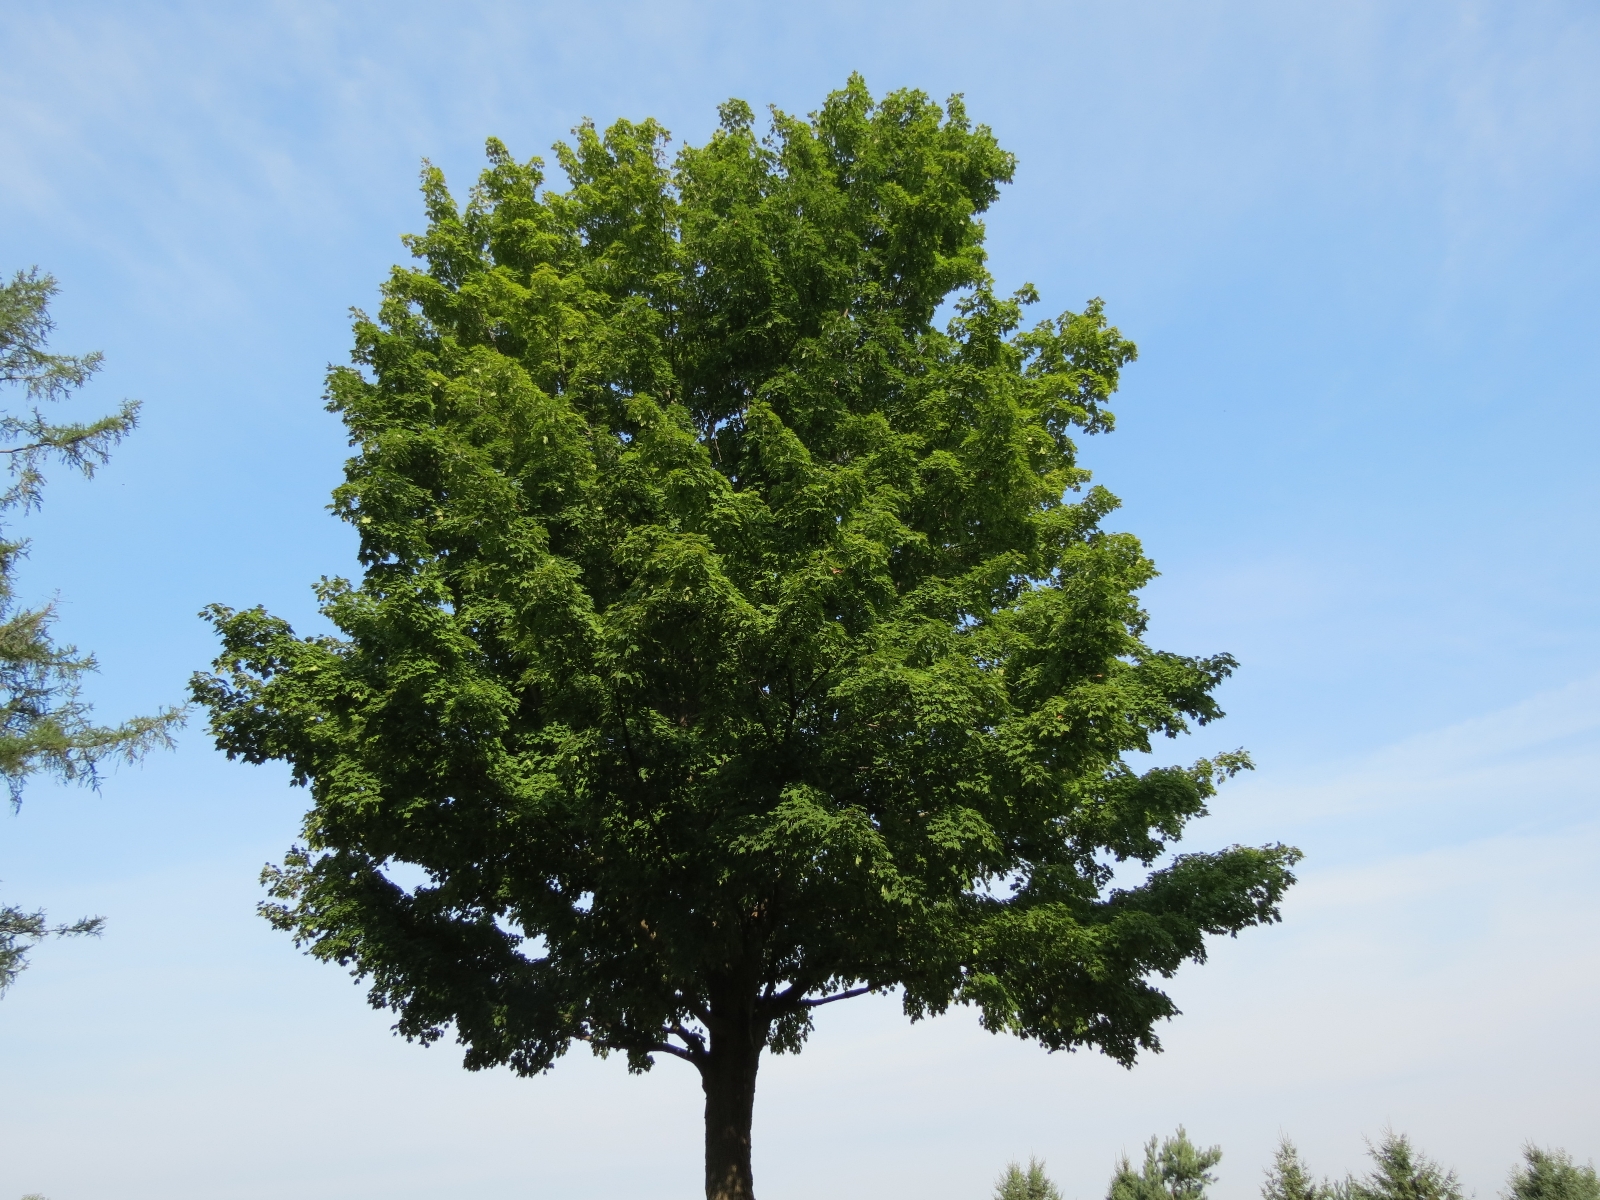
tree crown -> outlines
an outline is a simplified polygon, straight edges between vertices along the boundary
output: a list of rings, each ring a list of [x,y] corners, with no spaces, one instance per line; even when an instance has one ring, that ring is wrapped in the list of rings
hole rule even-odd
[[[1274,919],[1296,852],[1280,846],[1178,856],[1133,886],[1113,886],[1117,863],[1157,864],[1243,754],[1136,774],[1124,757],[1221,715],[1212,693],[1235,664],[1150,649],[1136,593],[1155,573],[1133,537],[1100,529],[1117,502],[1078,465],[1074,436],[1111,429],[1107,403],[1135,350],[1095,303],[1027,327],[1033,288],[1000,296],[986,271],[981,220],[1015,166],[988,129],[912,90],[874,100],[855,78],[806,120],[775,111],[762,137],[747,104],[730,101],[711,140],[666,159],[666,133],[652,121],[580,126],[556,154],[569,188],[545,188],[543,165],[488,142],[489,165],[463,206],[425,169],[426,231],[406,240],[419,265],[393,270],[376,316],[355,314],[355,365],[332,370],[327,392],[355,447],[333,507],[360,532],[361,581],[320,585],[337,636],[303,638],[262,610],[211,609],[224,641],[216,672],[195,680],[221,748],[248,761],[284,760],[313,796],[301,845],[268,874],[276,923],[371,981],[371,1001],[398,1010],[400,1032],[429,1041],[453,1023],[471,1064],[543,1070],[575,1039],[644,1067],[663,1051],[702,1063],[719,1029],[750,1027],[758,1047],[797,1048],[818,1003],[898,987],[913,1017],[974,1003],[988,1026],[1129,1061],[1175,1007],[1148,979],[1204,956],[1204,936]],[[395,864],[421,867],[423,884],[396,883]]]

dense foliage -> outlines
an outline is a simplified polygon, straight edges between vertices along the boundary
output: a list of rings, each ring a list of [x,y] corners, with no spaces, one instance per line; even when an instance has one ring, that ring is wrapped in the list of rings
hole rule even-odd
[[[1112,428],[1106,404],[1134,350],[1098,304],[1025,326],[1033,288],[999,295],[986,271],[981,215],[1013,174],[1013,158],[952,99],[944,110],[913,91],[874,101],[856,78],[807,121],[776,112],[764,137],[743,102],[730,102],[711,141],[665,158],[666,133],[651,121],[582,128],[557,152],[569,189],[546,189],[542,165],[489,142],[489,166],[463,207],[433,168],[423,174],[429,227],[408,242],[421,265],[394,269],[375,318],[357,315],[355,365],[331,372],[328,393],[356,448],[334,506],[360,532],[361,581],[325,581],[320,596],[338,635],[302,637],[263,610],[211,610],[224,642],[215,673],[195,681],[220,747],[249,761],[284,760],[313,794],[302,843],[270,874],[272,919],[323,958],[352,966],[409,1037],[431,1040],[453,1025],[470,1065],[544,1071],[576,1040],[645,1070],[660,1053],[692,1061],[706,1084],[710,1194],[748,1195],[748,1128],[759,1054],[801,1046],[817,1004],[897,988],[912,1018],[970,1003],[989,1027],[1130,1062],[1176,1008],[1151,980],[1205,956],[1205,937],[1274,919],[1297,852],[1280,845],[1163,857],[1243,755],[1135,773],[1124,757],[1221,715],[1212,693],[1235,664],[1152,649],[1136,593],[1155,573],[1135,538],[1100,527],[1117,502],[1079,466],[1074,436]],[[1114,887],[1117,863],[1155,868]]]

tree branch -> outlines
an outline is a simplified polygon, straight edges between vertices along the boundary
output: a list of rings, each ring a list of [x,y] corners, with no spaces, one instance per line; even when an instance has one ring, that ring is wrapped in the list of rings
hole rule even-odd
[[[705,1039],[699,1034],[684,1027],[681,1022],[674,1020],[672,1024],[672,1032],[681,1037],[693,1053],[703,1055],[706,1051]]]
[[[760,998],[760,1003],[764,1006],[774,1010],[782,1010],[790,1006],[807,989],[799,983],[793,983],[781,992],[773,993],[769,987],[767,993]]]
[[[871,987],[863,986],[829,996],[813,999],[803,999],[798,1002],[798,1006],[806,1008],[812,1008],[837,1001],[855,997],[871,991]]]
[[[690,1050],[675,1046],[669,1043],[662,1042],[650,1044],[647,1048],[649,1052],[656,1052],[667,1053],[698,1066],[699,1055]]]

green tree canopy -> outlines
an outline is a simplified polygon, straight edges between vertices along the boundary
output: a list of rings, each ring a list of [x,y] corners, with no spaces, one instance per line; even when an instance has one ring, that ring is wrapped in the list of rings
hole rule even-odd
[[[95,668],[94,658],[53,640],[54,606],[20,606],[15,597],[15,573],[28,542],[0,538],[0,769],[14,808],[19,807],[26,782],[41,772],[69,782],[97,782],[99,764],[113,755],[135,760],[153,746],[169,744],[171,729],[181,718],[180,710],[170,709],[112,727],[95,725],[80,692],[81,677]],[[115,413],[85,422],[54,423],[43,405],[70,398],[99,369],[101,355],[73,356],[52,354],[46,349],[53,326],[48,304],[56,289],[55,279],[36,270],[20,271],[0,289],[0,387],[22,390],[22,405],[0,408],[0,453],[9,468],[9,484],[0,491],[0,514],[36,508],[42,499],[45,466],[53,459],[90,477],[137,422],[139,403],[126,400]],[[27,951],[45,936],[98,933],[102,920],[89,917],[67,925],[49,926],[44,913],[0,906],[0,994],[26,965]]]
[[[1297,852],[1278,845],[1164,857],[1243,754],[1136,772],[1125,758],[1221,714],[1212,694],[1235,663],[1152,649],[1136,593],[1155,573],[1135,538],[1101,528],[1117,502],[1079,466],[1074,436],[1112,428],[1107,402],[1134,350],[1096,303],[1026,326],[1033,288],[999,295],[986,269],[981,215],[1013,174],[1013,159],[954,97],[943,109],[913,90],[874,100],[856,77],[807,120],[775,112],[763,137],[744,102],[723,105],[719,132],[669,159],[654,121],[583,127],[556,154],[570,186],[546,189],[542,164],[488,142],[489,165],[464,205],[426,168],[427,231],[407,241],[419,264],[390,274],[376,317],[356,314],[354,366],[332,370],[327,392],[355,447],[334,508],[360,532],[361,581],[325,580],[319,593],[336,635],[303,637],[263,610],[210,609],[224,645],[214,673],[195,680],[220,748],[249,762],[284,761],[313,797],[302,841],[269,876],[272,919],[320,956],[363,975],[404,1036],[432,1042],[452,1026],[470,1066],[543,1072],[576,1040],[644,1071],[662,1054],[694,1064],[705,1088],[708,1197],[750,1196],[749,1128],[760,1053],[799,1049],[819,1004],[897,989],[911,1018],[973,1004],[986,1027],[1130,1062],[1176,1007],[1152,981],[1205,956],[1205,938],[1275,919]]]

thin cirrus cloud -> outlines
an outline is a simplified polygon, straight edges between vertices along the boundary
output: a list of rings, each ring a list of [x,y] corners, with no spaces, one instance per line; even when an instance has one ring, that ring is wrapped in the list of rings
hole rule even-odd
[[[1488,835],[1543,832],[1556,825],[1593,818],[1600,805],[1600,674],[1525,699],[1504,709],[1409,737],[1389,746],[1288,778],[1244,779],[1226,810],[1263,823],[1292,812],[1294,821],[1315,829],[1327,824],[1379,837],[1384,830],[1404,839],[1404,847],[1457,843]]]

